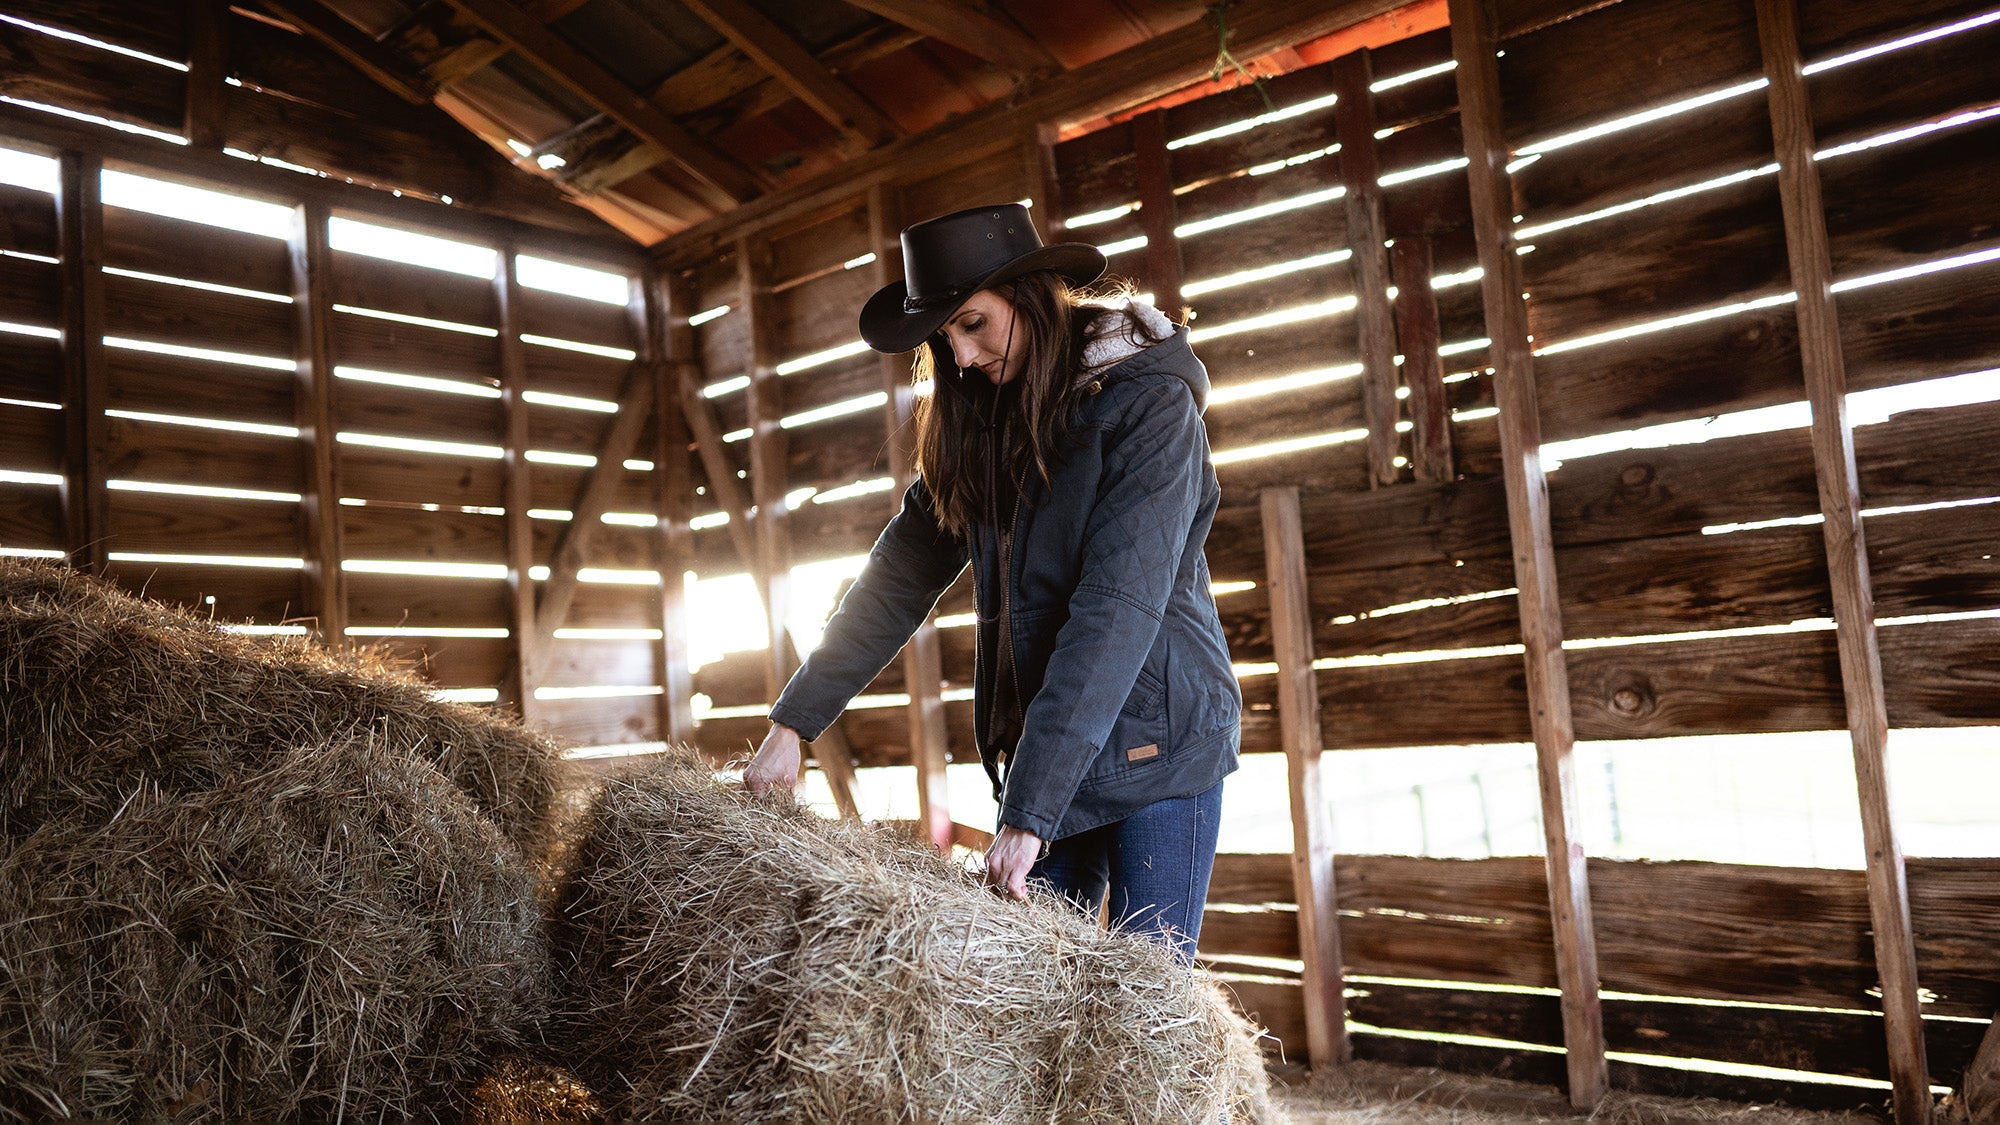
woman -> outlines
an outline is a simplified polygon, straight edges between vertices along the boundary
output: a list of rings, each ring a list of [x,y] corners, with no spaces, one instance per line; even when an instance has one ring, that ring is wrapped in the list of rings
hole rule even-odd
[[[916,410],[918,476],[814,650],[771,709],[772,727],[744,775],[752,792],[796,784],[802,751],[890,661],[969,561],[978,613],[974,732],[1000,807],[998,832],[984,859],[986,880],[1006,896],[1025,899],[1028,881],[1042,882],[1094,917],[1107,896],[1113,926],[1151,934],[1191,961],[1214,854],[1222,778],[1236,767],[1240,702],[1202,551],[1219,496],[1200,415],[1209,384],[1184,330],[1141,302],[1114,309],[1080,301],[1076,290],[1102,275],[1104,256],[1089,244],[1043,245],[1021,204],[961,210],[902,232],[906,279],[875,293],[860,314],[861,336],[879,352],[916,351],[916,379],[935,383]]]

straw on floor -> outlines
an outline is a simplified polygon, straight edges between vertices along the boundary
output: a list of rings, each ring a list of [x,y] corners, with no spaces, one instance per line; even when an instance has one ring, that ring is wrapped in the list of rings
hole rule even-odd
[[[606,783],[579,826],[553,934],[565,1021],[551,1039],[620,1118],[852,1122],[1212,1122],[1227,1105],[1233,1122],[1264,1120],[1270,1111],[1262,1066],[1250,1032],[1211,982],[1140,938],[1101,932],[1059,903],[1000,901],[964,871],[890,833],[830,823],[787,805],[753,801],[719,784],[691,754],[674,753],[636,775]]]

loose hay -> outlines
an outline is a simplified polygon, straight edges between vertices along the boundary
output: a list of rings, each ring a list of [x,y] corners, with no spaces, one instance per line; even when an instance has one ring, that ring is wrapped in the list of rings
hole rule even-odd
[[[173,1119],[187,1121],[455,1118],[492,1053],[515,1047],[547,1011],[546,945],[533,874],[468,800],[427,764],[384,745],[353,741],[292,749],[212,790],[171,792],[141,777],[127,784],[110,816],[54,818],[0,841],[0,1118]]]
[[[967,873],[887,832],[866,832],[725,790],[691,755],[673,754],[640,774],[606,784],[581,825],[556,923],[558,977],[569,1016],[558,1043],[573,1055],[566,1062],[607,1099],[614,1116],[745,1121],[1213,1122],[1227,1105],[1233,1122],[1267,1120],[1270,1110],[1261,1062],[1251,1036],[1213,983],[1143,939],[1100,932],[1059,902],[1001,902]]]
[[[437,764],[529,856],[540,854],[557,790],[559,755],[553,745],[516,724],[470,708],[436,701],[422,682],[369,654],[327,649],[296,638],[238,635],[190,613],[130,596],[113,586],[51,564],[0,558],[0,838],[18,834],[51,819],[115,808],[129,778],[141,773],[166,790],[211,788],[251,761],[268,763],[290,746],[379,736]]]

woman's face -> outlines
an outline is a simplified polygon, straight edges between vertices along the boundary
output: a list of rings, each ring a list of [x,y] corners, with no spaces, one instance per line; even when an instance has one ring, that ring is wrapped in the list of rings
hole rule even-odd
[[[1020,333],[1014,332],[1015,311],[1010,303],[994,290],[986,289],[973,293],[941,329],[959,367],[969,371],[977,371],[997,387],[1019,377],[1025,345]]]

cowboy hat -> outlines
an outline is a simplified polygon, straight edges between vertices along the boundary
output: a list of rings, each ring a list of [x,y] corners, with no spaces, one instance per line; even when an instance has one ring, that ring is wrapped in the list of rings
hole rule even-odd
[[[1105,270],[1105,256],[1095,246],[1084,243],[1043,244],[1024,205],[1012,203],[966,209],[912,225],[901,232],[906,280],[896,281],[876,292],[865,304],[858,319],[863,341],[876,350],[890,354],[911,350],[940,328],[973,293],[1038,270],[1053,270],[1076,286],[1096,280]]]

